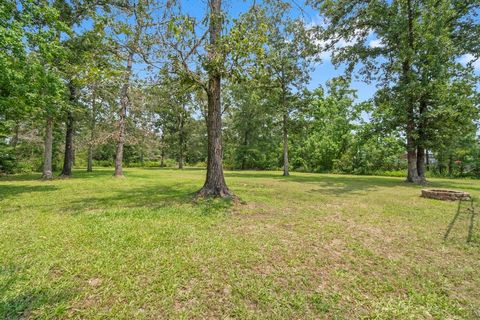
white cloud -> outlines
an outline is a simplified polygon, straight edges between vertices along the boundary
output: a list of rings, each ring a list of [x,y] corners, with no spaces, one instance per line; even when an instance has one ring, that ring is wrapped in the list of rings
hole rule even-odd
[[[384,47],[384,44],[383,44],[381,39],[374,39],[369,42],[369,47],[372,48],[380,48]]]
[[[480,71],[480,59],[475,60],[475,57],[471,54],[466,54],[462,56],[461,56],[459,60],[460,63],[464,65],[468,65],[467,64],[472,62],[473,61],[472,65],[475,70],[476,71]]]
[[[320,40],[318,39],[313,39],[314,43],[320,50],[319,57],[323,62],[330,61],[332,57],[333,51],[336,49],[342,48],[354,45],[362,36],[365,32],[359,29],[354,31],[354,35],[349,41],[344,38],[338,39],[334,45],[331,41]],[[309,21],[303,21],[307,29],[312,29],[317,27],[324,28],[328,28],[328,21],[322,16],[318,14]],[[367,30],[368,34],[367,37],[371,36],[372,31]]]

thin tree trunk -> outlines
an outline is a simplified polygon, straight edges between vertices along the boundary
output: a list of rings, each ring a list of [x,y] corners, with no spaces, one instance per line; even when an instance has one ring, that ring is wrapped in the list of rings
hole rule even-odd
[[[427,172],[430,171],[430,158],[428,149],[426,150],[425,151],[426,166],[426,170]]]
[[[72,173],[73,155],[73,143],[74,123],[74,119],[71,111],[68,111],[67,115],[66,126],[65,146],[64,157],[64,162],[62,171],[61,176],[65,178],[71,177]]]
[[[120,105],[119,117],[118,126],[118,136],[116,152],[115,161],[115,168],[114,177],[123,177],[123,158],[125,138],[126,118],[128,102],[128,93],[130,82],[130,78],[132,70],[133,60],[133,52],[130,52],[127,59],[127,67],[125,73],[125,77],[121,92]]]
[[[448,175],[451,176],[453,175],[453,157],[454,156],[450,155],[448,161]]]
[[[164,159],[165,157],[165,145],[164,147],[165,140],[164,136],[165,138],[164,132],[162,132],[161,141],[161,159],[160,166],[161,168],[165,167]]]
[[[224,197],[232,195],[227,186],[224,178],[222,152],[222,124],[221,91],[221,76],[219,70],[212,68],[209,72],[209,78],[207,92],[208,101],[207,124],[208,146],[207,171],[205,185],[199,190],[197,195],[201,197],[212,196]],[[218,43],[222,28],[222,23],[221,0],[209,0],[210,10],[210,23],[209,27],[210,41],[208,56],[210,61],[217,61],[221,55]]]
[[[289,167],[288,146],[288,111],[286,97],[286,90],[285,86],[282,85],[282,95],[281,97],[282,101],[281,101],[283,112],[282,131],[283,129],[283,176],[289,176]]]
[[[43,168],[42,179],[48,180],[53,178],[52,165],[53,142],[53,116],[49,115],[46,121],[46,125],[44,145],[44,161]]]
[[[183,169],[184,161],[184,118],[182,114],[180,114],[179,131],[179,154],[178,167],[179,169]]]
[[[244,170],[246,169],[246,163],[247,155],[246,151],[248,146],[248,137],[249,129],[247,128],[244,133],[244,138],[243,145],[244,147],[242,161],[241,165],[241,169]]]
[[[91,141],[88,147],[87,165],[87,172],[93,172],[93,147],[91,143]]]
[[[289,166],[288,147],[288,115],[286,111],[285,111],[283,115],[283,176],[289,176]]]
[[[10,145],[15,150],[17,146],[19,139],[19,132],[20,126],[19,122],[16,122],[14,129],[14,134],[11,140]]]
[[[94,84],[92,91],[92,112],[90,122],[90,139],[88,147],[87,169],[87,172],[92,172],[93,170],[93,146],[95,138],[96,122],[96,115],[97,111],[96,100],[96,85]]]

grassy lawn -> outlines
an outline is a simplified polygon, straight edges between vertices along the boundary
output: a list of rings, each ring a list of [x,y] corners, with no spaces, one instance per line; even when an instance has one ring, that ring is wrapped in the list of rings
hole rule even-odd
[[[224,200],[192,202],[192,193],[201,187],[204,177],[203,170],[126,169],[126,179],[112,179],[112,170],[101,169],[89,174],[77,171],[74,179],[45,182],[37,180],[38,175],[18,176],[0,179],[0,319],[50,319],[54,318],[103,319],[212,319],[227,318],[250,319],[341,319],[364,318],[395,319],[475,319],[480,317],[480,223],[474,223],[471,243],[466,243],[470,221],[467,214],[461,214],[446,242],[442,239],[457,209],[456,203],[419,198],[420,187],[405,184],[401,178],[305,174],[296,173],[285,179],[277,172],[227,172],[227,183],[245,203],[231,203]],[[465,190],[480,198],[480,182],[471,180],[435,180],[430,186]]]

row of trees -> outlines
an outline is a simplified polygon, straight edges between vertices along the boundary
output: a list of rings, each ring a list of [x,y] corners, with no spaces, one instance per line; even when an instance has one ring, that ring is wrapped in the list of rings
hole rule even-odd
[[[154,159],[163,165],[167,158],[175,158],[180,169],[186,163],[206,162],[207,174],[200,196],[230,196],[223,174],[224,157],[228,167],[244,169],[268,169],[282,167],[284,175],[288,176],[290,167],[310,171],[335,171],[361,173],[407,169],[409,182],[423,182],[430,163],[440,172],[466,171],[476,167],[479,151],[476,135],[479,103],[473,64],[479,53],[480,28],[477,16],[480,4],[475,0],[400,0],[312,1],[308,3],[324,17],[324,23],[311,25],[296,10],[296,3],[277,0],[250,3],[244,13],[234,17],[227,14],[221,0],[207,0],[204,18],[188,12],[180,1],[158,0],[99,1],[95,0],[49,1],[5,0],[0,6],[0,170],[8,171],[29,160],[42,167],[43,179],[51,179],[58,156],[63,154],[62,176],[71,177],[73,164],[81,154],[91,172],[95,160],[114,160],[115,176],[122,177],[124,161],[143,162]],[[311,71],[325,53],[331,53],[334,64],[347,66],[345,75],[329,81],[325,88],[306,90]],[[379,89],[371,101],[356,103],[356,92],[349,87],[352,76],[375,82]],[[459,62],[460,57],[471,58],[466,65]]]

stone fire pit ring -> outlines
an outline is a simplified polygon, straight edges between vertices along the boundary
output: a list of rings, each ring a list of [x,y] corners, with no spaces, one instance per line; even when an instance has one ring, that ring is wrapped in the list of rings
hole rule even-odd
[[[439,189],[423,189],[421,192],[421,196],[427,198],[442,200],[452,201],[465,200],[470,200],[471,198],[470,194],[466,192],[460,191],[451,190]]]

